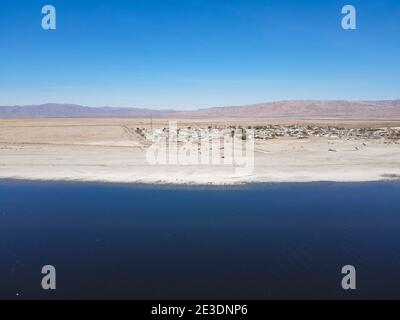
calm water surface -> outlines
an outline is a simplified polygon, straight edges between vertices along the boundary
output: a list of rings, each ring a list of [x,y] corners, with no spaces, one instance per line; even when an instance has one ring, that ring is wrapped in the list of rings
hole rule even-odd
[[[400,298],[400,183],[337,184],[325,183],[303,184],[259,185],[231,188],[169,187],[110,185],[78,183],[48,183],[1,181],[0,186],[0,298],[117,298],[140,299],[247,299],[314,298]],[[48,263],[57,268],[57,290],[50,292],[41,289],[41,267]],[[353,264],[357,270],[357,290],[349,292],[341,289],[341,266]]]

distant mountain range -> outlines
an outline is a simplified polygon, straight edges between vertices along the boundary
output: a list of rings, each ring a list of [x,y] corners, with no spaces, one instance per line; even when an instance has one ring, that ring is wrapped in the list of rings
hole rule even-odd
[[[400,117],[400,100],[362,101],[334,100],[290,100],[286,101],[282,101],[249,105],[199,109],[192,111],[168,110],[162,110],[139,108],[90,107],[71,104],[61,104],[51,103],[40,105],[14,106],[0,106],[0,118],[35,118],[58,117],[121,117],[144,118],[150,117],[159,118],[232,118],[240,117],[243,118],[259,118],[263,117],[268,118],[366,118],[385,118]]]
[[[171,116],[178,112],[173,110],[154,110],[142,108],[124,108],[102,107],[91,107],[72,104],[68,104],[48,103],[49,104],[37,105],[15,106],[8,106],[0,107],[0,118],[35,118],[58,117],[135,117],[149,117],[152,115],[155,117],[160,117]]]

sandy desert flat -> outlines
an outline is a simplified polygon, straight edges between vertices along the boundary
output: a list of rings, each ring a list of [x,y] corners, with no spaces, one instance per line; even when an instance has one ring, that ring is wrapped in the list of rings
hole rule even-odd
[[[146,152],[151,144],[136,132],[136,128],[165,127],[169,124],[166,119],[156,119],[150,124],[149,119],[116,119],[56,118],[52,119],[0,119],[0,179],[53,180],[128,183],[191,184],[202,184],[224,185],[259,182],[308,182],[321,181],[356,182],[400,179],[400,144],[398,140],[372,139],[334,139],[323,137],[311,137],[304,139],[281,137],[269,140],[256,141],[254,147],[254,169],[244,174],[238,174],[234,167],[229,165],[195,165],[151,164],[146,160]],[[193,126],[205,127],[210,126],[222,127],[234,124],[243,126],[273,124],[298,124],[328,126],[333,125],[351,128],[363,128],[400,127],[400,120],[392,119],[365,120],[315,119],[306,120],[280,119],[219,119],[214,121],[207,119],[180,119],[177,124],[182,127]]]

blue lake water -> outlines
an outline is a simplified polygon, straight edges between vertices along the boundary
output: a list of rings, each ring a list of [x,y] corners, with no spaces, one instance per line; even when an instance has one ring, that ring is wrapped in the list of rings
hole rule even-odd
[[[241,187],[162,187],[49,182],[1,181],[0,186],[0,298],[115,298],[138,299],[217,299],[346,298],[400,298],[400,183],[336,184],[332,183],[257,185]],[[57,272],[57,288],[54,292],[41,290],[41,267],[48,264],[55,265]],[[345,291],[341,289],[341,267],[348,264],[355,265],[357,272],[357,291]]]

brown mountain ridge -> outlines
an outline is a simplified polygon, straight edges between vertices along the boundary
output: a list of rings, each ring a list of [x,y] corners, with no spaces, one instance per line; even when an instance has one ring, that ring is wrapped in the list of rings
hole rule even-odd
[[[139,118],[143,117],[168,118],[284,118],[387,118],[400,117],[400,100],[353,101],[345,100],[287,100],[281,101],[255,104],[251,105],[206,108],[190,111],[135,108],[91,107],[72,104],[65,104],[51,103],[39,105],[15,106],[0,106],[0,118],[34,118],[77,117],[120,117]]]

